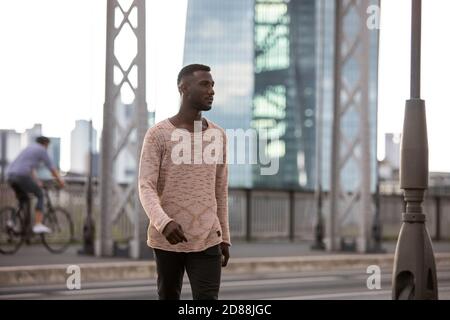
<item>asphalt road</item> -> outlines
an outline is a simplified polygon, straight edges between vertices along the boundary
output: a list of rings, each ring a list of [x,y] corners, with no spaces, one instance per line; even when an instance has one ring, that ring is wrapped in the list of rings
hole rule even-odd
[[[342,300],[376,300],[391,299],[391,270],[381,270],[381,289],[367,289],[367,280],[370,275],[364,270],[350,270],[346,271],[285,273],[258,275],[245,275],[223,276],[220,295],[220,300],[241,300],[245,299],[254,300],[262,299],[267,300]],[[91,283],[81,283],[81,289],[70,290],[64,285],[5,287],[0,287],[0,299],[42,299],[46,300],[57,299],[137,299],[141,300],[152,299],[157,299],[156,280],[137,280]],[[439,299],[444,300],[450,300],[450,267],[438,270],[438,277]],[[182,293],[182,299],[192,299],[190,287],[186,276]]]

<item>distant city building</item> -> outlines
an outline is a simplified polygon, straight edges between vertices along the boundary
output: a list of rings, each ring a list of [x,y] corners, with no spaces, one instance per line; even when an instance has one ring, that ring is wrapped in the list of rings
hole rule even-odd
[[[149,111],[148,114],[148,126],[149,128],[153,126],[155,123],[155,111]]]
[[[398,181],[399,177],[400,157],[400,150],[401,134],[386,133],[385,136],[385,158],[379,162],[379,176],[380,180],[385,181],[391,181],[393,180]]]
[[[48,150],[50,157],[52,160],[55,166],[59,171],[60,167],[60,163],[61,147],[61,138],[53,137],[49,137],[50,141],[49,149]]]
[[[22,133],[21,138],[21,148],[24,148],[32,143],[34,143],[36,138],[40,136],[42,136],[42,125],[40,124],[36,124],[30,129],[26,129],[24,133]]]
[[[1,174],[0,178],[2,182],[6,180],[6,171],[7,167],[17,156],[21,150],[21,139],[22,135],[14,130],[0,130],[0,166]]]
[[[397,169],[398,171],[400,164],[400,152],[401,134],[398,134],[388,133],[386,134],[385,135],[385,160],[391,165],[393,169]]]
[[[75,128],[71,131],[71,143],[70,148],[71,152],[70,156],[71,160],[70,167],[70,171],[77,174],[81,174],[85,175],[88,173],[89,147],[90,146],[89,141],[90,122],[86,120],[77,120],[75,124]],[[97,131],[93,128],[92,141],[92,151],[97,153]]]

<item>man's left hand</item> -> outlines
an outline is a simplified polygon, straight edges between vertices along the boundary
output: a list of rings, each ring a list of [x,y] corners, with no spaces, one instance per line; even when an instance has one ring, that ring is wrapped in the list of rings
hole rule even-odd
[[[230,257],[229,250],[229,244],[223,242],[220,244],[220,248],[222,253],[223,258],[222,259],[222,267],[228,266],[227,265],[228,261]]]

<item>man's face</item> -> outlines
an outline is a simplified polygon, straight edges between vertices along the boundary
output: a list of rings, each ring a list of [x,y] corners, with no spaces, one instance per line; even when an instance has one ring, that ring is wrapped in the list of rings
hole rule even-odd
[[[188,84],[186,94],[187,98],[193,107],[200,111],[207,111],[211,109],[213,101],[213,97],[215,93],[213,89],[214,85],[214,82],[210,73],[206,71],[195,71],[192,76],[188,78]]]

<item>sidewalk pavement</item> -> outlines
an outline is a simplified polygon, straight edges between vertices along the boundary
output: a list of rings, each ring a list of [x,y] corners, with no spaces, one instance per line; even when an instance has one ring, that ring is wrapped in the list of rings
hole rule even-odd
[[[155,262],[151,259],[135,260],[124,257],[100,257],[80,255],[77,253],[81,246],[72,246],[62,254],[50,254],[42,245],[22,246],[15,255],[0,255],[0,286],[60,283],[64,284],[68,276],[67,269],[68,265],[79,265],[81,272],[82,281],[108,281],[117,280],[155,278],[156,274]],[[228,265],[224,270],[224,274],[291,272],[321,270],[361,268],[364,272],[369,265],[377,265],[383,268],[392,268],[396,242],[384,242],[383,247],[387,253],[373,254],[361,254],[350,252],[339,252],[311,251],[311,242],[265,242],[234,242],[230,249],[231,257]],[[450,266],[450,241],[433,243],[437,267]]]

